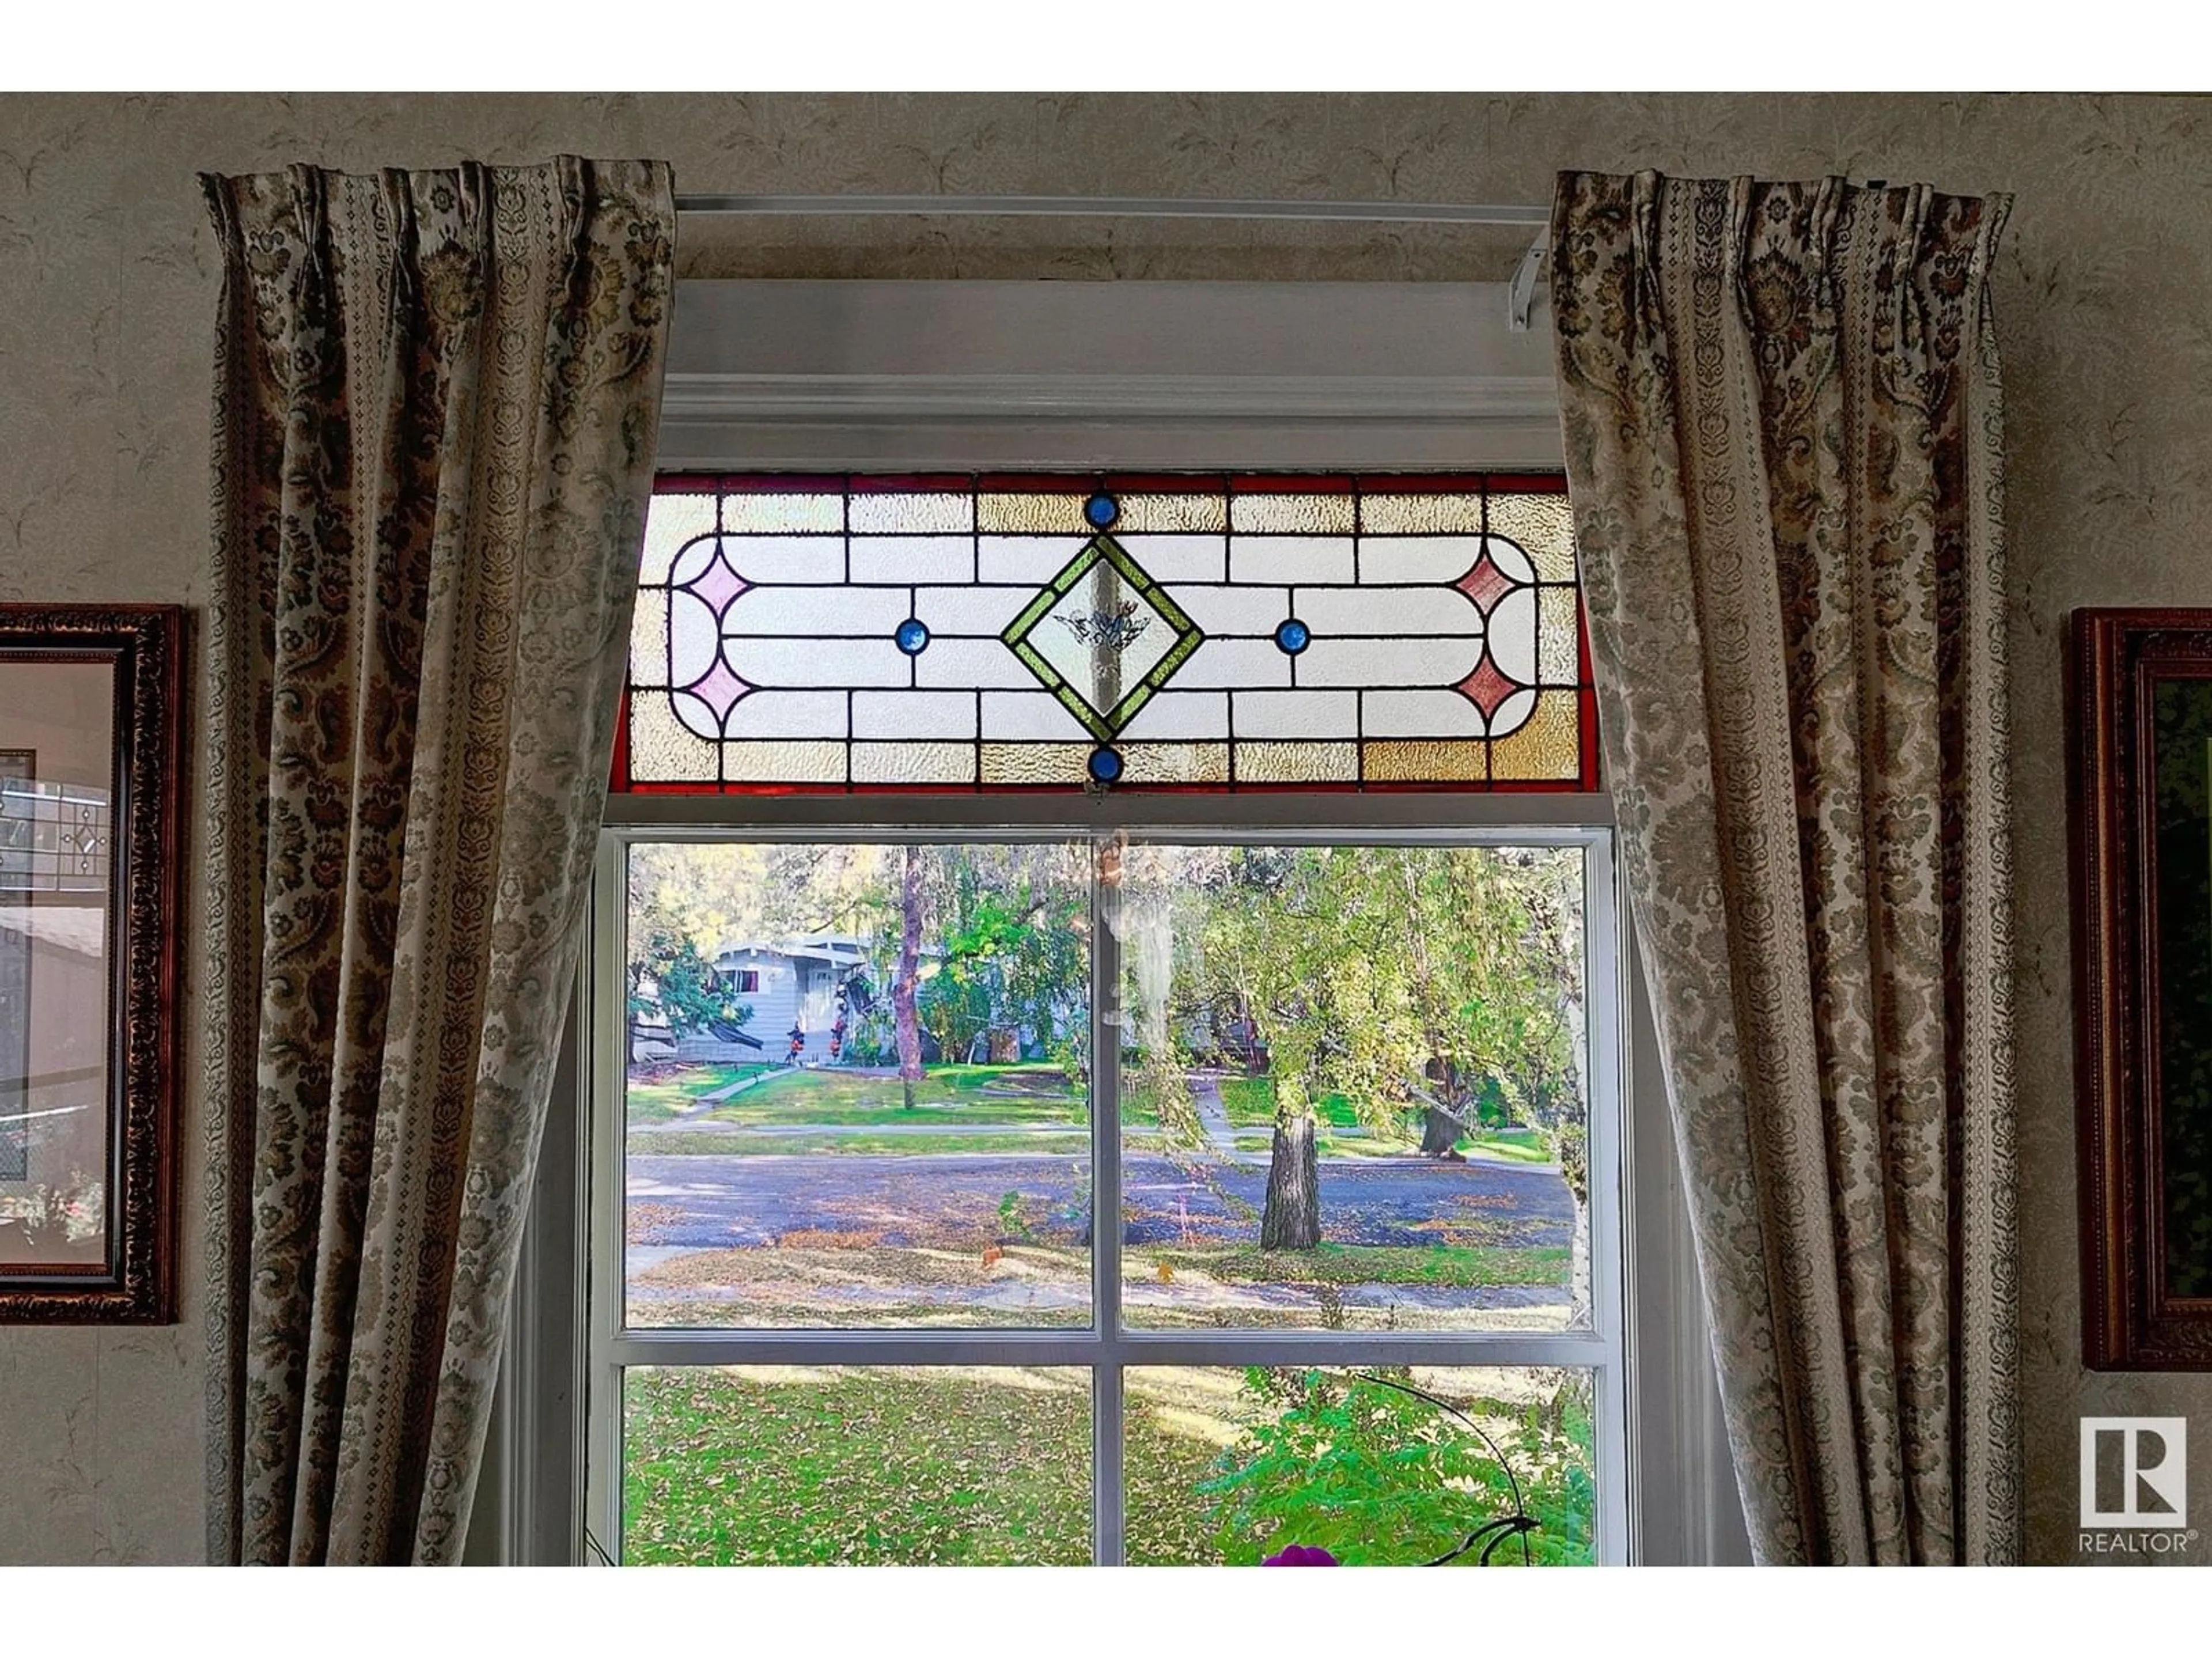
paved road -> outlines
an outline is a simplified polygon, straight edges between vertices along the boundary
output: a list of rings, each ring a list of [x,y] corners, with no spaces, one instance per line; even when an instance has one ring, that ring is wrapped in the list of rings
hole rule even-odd
[[[634,1156],[628,1162],[628,1196],[652,1218],[636,1243],[700,1249],[772,1243],[785,1232],[810,1229],[877,1231],[894,1247],[955,1227],[988,1229],[1005,1194],[1017,1192],[1039,1233],[1073,1242],[1082,1235],[1088,1160],[1079,1156],[925,1153],[908,1155]],[[1440,1242],[1433,1224],[1485,1224],[1486,1243],[1528,1246],[1569,1244],[1573,1224],[1573,1200],[1555,1166],[1480,1162],[1450,1164],[1412,1158],[1323,1159],[1321,1180],[1324,1232],[1334,1242],[1426,1246]],[[1266,1160],[1233,1164],[1141,1155],[1126,1161],[1123,1194],[1133,1212],[1126,1237],[1133,1243],[1255,1239],[1265,1194]]]
[[[992,1136],[1030,1134],[1087,1137],[1090,1126],[1079,1122],[1027,1122],[965,1124],[939,1122],[896,1122],[875,1124],[788,1122],[736,1124],[717,1120],[699,1121],[696,1117],[631,1125],[628,1133],[636,1134],[677,1133],[728,1136],[873,1136],[910,1137]]]

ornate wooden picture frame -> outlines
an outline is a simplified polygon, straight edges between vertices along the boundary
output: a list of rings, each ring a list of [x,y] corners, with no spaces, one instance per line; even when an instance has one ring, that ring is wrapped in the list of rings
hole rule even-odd
[[[169,1323],[175,1313],[178,981],[175,922],[179,880],[181,611],[173,607],[0,605],[0,1323]]]
[[[2079,1135],[2085,1363],[2096,1369],[2212,1370],[2212,610],[2091,609],[2073,613],[2069,659]]]

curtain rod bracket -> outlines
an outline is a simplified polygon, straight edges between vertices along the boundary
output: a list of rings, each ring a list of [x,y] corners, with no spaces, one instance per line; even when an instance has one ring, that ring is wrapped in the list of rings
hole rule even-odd
[[[1546,240],[1540,237],[1523,253],[1509,285],[1509,329],[1515,332],[1527,332],[1530,330],[1535,289],[1545,275],[1547,259]]]

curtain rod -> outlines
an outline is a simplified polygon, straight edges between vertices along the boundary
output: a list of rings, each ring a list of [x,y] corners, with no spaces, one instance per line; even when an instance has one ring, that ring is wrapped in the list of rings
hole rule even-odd
[[[1528,329],[1535,289],[1545,276],[1545,236],[1552,210],[1537,205],[1143,198],[1006,196],[750,196],[678,195],[678,215],[694,216],[952,216],[1178,218],[1285,222],[1321,222],[1513,226],[1536,229],[1537,239],[1523,255],[1509,284],[1509,326],[1516,332]]]
[[[1236,219],[1260,221],[1393,222],[1542,227],[1549,223],[1550,208],[1531,205],[1323,201],[1237,200],[1157,198],[1002,196],[780,196],[678,195],[678,213],[696,216],[925,216],[1039,217],[1067,216]]]

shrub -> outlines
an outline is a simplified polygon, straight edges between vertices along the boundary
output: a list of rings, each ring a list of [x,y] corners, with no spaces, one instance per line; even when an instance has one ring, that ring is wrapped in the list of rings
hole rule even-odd
[[[1291,1544],[1323,1547],[1348,1565],[1419,1565],[1459,1547],[1485,1522],[1512,1515],[1516,1479],[1523,1512],[1536,1524],[1525,1536],[1531,1563],[1580,1565],[1595,1560],[1592,1420],[1581,1378],[1568,1376],[1548,1401],[1522,1406],[1485,1399],[1462,1407],[1486,1429],[1511,1466],[1511,1475],[1479,1435],[1434,1405],[1367,1376],[1315,1370],[1279,1372],[1255,1366],[1245,1372],[1243,1392],[1277,1414],[1249,1428],[1197,1491],[1213,1500],[1214,1542],[1231,1565],[1255,1563]],[[1521,1542],[1509,1537],[1492,1555],[1496,1565],[1522,1561]],[[1459,1565],[1477,1565],[1480,1547],[1458,1557]]]

